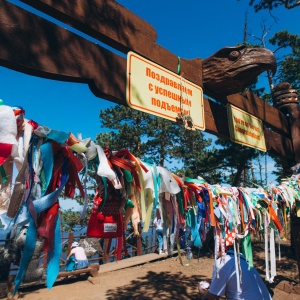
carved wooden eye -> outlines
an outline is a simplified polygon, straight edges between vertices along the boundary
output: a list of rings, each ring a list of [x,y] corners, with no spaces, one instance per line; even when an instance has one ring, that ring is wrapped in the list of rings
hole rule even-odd
[[[239,56],[240,55],[239,51],[235,51],[237,50],[230,52],[229,57],[230,60],[236,60]]]

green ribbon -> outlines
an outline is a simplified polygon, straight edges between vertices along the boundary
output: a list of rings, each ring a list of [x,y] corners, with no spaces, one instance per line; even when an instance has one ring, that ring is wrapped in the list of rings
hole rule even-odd
[[[124,207],[125,211],[127,208],[134,208],[135,206],[133,202],[129,199],[128,198]]]
[[[2,179],[2,183],[4,183],[8,182],[8,181],[5,170],[4,169],[3,165],[1,165],[0,168],[0,172]]]
[[[200,180],[201,179],[196,179],[185,177],[184,181],[190,183],[201,184],[205,184],[206,182],[204,179]]]
[[[180,58],[178,55],[178,71],[177,69],[178,75],[180,75],[181,71],[180,62]]]
[[[129,182],[133,182],[133,177],[130,171],[123,169],[123,173],[126,181]]]
[[[242,252],[245,257],[245,258],[249,265],[249,271],[253,266],[253,260],[252,247],[250,233],[245,237],[243,238],[241,243],[242,245]]]

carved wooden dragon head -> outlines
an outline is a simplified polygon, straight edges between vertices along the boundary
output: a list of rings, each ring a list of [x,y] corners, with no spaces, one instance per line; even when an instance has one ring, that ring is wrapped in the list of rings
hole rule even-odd
[[[254,80],[258,75],[267,70],[271,70],[274,76],[276,69],[276,62],[274,54],[270,50],[263,48],[248,48],[243,45],[233,47],[225,47],[203,61],[203,86],[205,91],[211,91],[212,95],[225,96],[241,92],[254,81]]]

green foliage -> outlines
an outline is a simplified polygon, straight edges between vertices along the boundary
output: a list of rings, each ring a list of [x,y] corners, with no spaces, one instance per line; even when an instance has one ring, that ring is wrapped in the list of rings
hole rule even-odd
[[[96,142],[102,147],[106,146],[113,150],[118,150],[122,149],[127,148],[130,152],[139,157],[143,155],[145,151],[141,141],[147,134],[148,125],[151,120],[151,115],[120,105],[116,105],[115,107],[103,110],[101,110],[99,115],[100,119],[101,128],[107,128],[110,130],[109,132],[99,133],[96,138]]]
[[[254,159],[258,157],[259,152],[253,148],[246,147],[239,144],[224,140],[218,139],[215,143],[221,147],[218,152],[217,156],[217,160],[221,162],[218,166],[224,171],[224,181],[233,186],[236,186],[246,184],[250,181],[248,171],[250,170],[250,166],[249,162]]]
[[[63,211],[62,214],[62,220],[63,218],[62,225],[62,229],[65,233],[66,232],[74,231],[74,228],[78,226],[78,225],[82,225],[84,227],[87,223],[84,224],[84,222],[80,220],[80,216],[81,212],[77,212],[72,210],[73,209],[68,209],[67,211]]]
[[[284,164],[281,157],[270,154],[270,155],[273,159],[275,162],[275,168],[273,172],[272,170],[272,174],[276,176],[276,180],[277,182],[281,182],[281,179],[287,176],[286,171],[283,166]]]
[[[211,183],[216,182],[220,182],[221,178],[221,170],[218,169],[219,162],[218,162],[216,157],[217,149],[213,148],[211,139],[205,139],[203,133],[200,131],[188,131],[181,127],[180,132],[178,136],[176,136],[176,143],[172,150],[172,155],[183,163],[184,167],[183,169],[177,171],[177,173],[187,177],[196,178],[199,176],[203,177],[206,181]]]
[[[256,12],[257,12],[264,9],[271,10],[281,6],[283,6],[287,9],[292,9],[298,6],[300,6],[300,4],[298,0],[247,0],[249,1],[249,5],[254,7],[255,11]],[[242,0],[237,0],[240,1]]]
[[[126,148],[136,156],[145,159],[150,159],[158,165],[163,166],[167,163],[176,164],[172,171],[178,171],[179,167],[176,161],[182,162],[183,166],[182,173],[187,176],[191,177],[195,177],[204,175],[211,180],[218,173],[213,165],[215,164],[215,158],[216,149],[206,150],[212,144],[211,140],[205,140],[202,132],[197,130],[193,131],[186,130],[183,126],[175,122],[136,111],[130,108],[118,105],[114,108],[101,111],[100,115],[102,128],[110,129],[110,133],[100,133],[97,137],[97,142],[102,146],[108,145],[112,150],[119,150],[122,148]]]
[[[84,218],[80,219],[81,212],[76,211],[72,208],[66,210],[62,210],[62,230],[65,232],[75,231],[75,227],[78,230],[87,226],[88,221],[91,211],[95,194],[96,186],[95,177],[96,171],[98,164],[98,158],[97,158],[89,162],[88,169],[89,170],[86,184],[87,192],[87,205],[86,214]],[[79,205],[84,206],[84,199],[78,191],[76,192],[79,194],[75,194],[74,199]],[[85,168],[83,168],[79,175],[80,175],[80,180],[84,186],[85,177],[84,175],[85,173]],[[65,199],[62,192],[60,201],[64,201]]]
[[[278,64],[278,70],[276,80],[276,82],[281,82],[285,81],[290,83],[292,87],[299,90],[300,88],[300,39],[298,34],[291,34],[285,30],[277,33],[268,41],[279,48],[275,51],[278,51],[282,49],[289,50],[292,52],[285,54]]]
[[[150,123],[149,123],[147,140],[145,142],[145,148],[146,150],[144,154],[145,158],[151,158],[157,165],[164,166],[166,162],[171,163],[173,158],[176,157],[173,153],[173,149],[178,143],[178,137],[180,134],[180,130],[181,126],[174,122],[158,117],[153,117]]]
[[[100,114],[100,122],[103,128],[109,129],[111,133],[100,133],[97,137],[97,143],[102,146],[107,146],[114,150],[119,150],[125,147],[136,156],[145,159],[150,159],[158,165],[163,166],[167,163],[173,163],[175,158],[185,162],[191,161],[191,155],[194,156],[197,151],[193,151],[198,148],[198,152],[202,150],[211,143],[204,140],[203,135],[200,131],[190,132],[175,122],[134,110],[128,107],[118,105],[113,108],[102,110]]]

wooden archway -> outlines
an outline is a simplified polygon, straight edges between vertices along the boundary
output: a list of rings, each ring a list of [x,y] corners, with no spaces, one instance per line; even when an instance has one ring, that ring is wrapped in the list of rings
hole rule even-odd
[[[178,65],[178,56],[165,49],[156,43],[157,33],[152,26],[113,0],[76,0],[72,1],[64,0],[25,0],[21,1],[54,18],[65,23],[84,34],[96,39],[115,50],[111,51],[106,48],[96,44],[85,38],[4,0],[0,0],[0,65],[27,74],[45,78],[65,81],[86,83],[95,96],[126,106],[126,55],[129,51],[133,51],[176,74]],[[229,103],[241,109],[262,120],[263,124],[267,150],[281,156],[288,171],[290,167],[300,162],[300,113],[297,93],[291,87],[283,85],[276,93],[273,107],[249,91],[242,95],[239,90],[229,93],[212,88],[207,82],[206,74],[204,70],[206,61],[200,58],[196,58],[191,60],[181,59],[181,69],[188,80],[201,87],[206,95],[214,99],[204,98],[205,122],[206,132],[226,139],[230,138],[225,104]]]
[[[87,83],[94,94],[98,97],[117,103],[126,105],[126,55],[129,51],[133,51],[176,73],[178,65],[178,56],[170,52],[156,43],[157,36],[156,32],[152,26],[116,2],[111,0],[89,1],[78,0],[74,1],[32,0],[24,0],[23,2],[93,38],[117,50],[113,52],[59,26],[4,0],[0,0],[0,64],[5,67],[39,77],[66,81]],[[280,110],[270,105],[251,92],[242,95],[238,93],[232,94],[219,94],[206,87],[203,75],[203,59],[198,58],[190,60],[181,59],[181,68],[187,79],[203,88],[204,93],[215,100],[204,98],[206,132],[229,140],[229,133],[226,108],[223,104],[230,103],[257,117],[263,121],[267,150],[275,153],[284,158],[288,168],[300,161],[300,141],[299,108],[293,104],[288,117]]]

